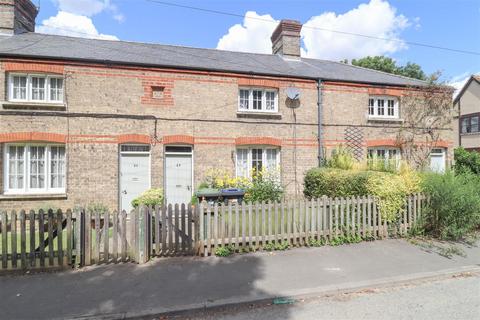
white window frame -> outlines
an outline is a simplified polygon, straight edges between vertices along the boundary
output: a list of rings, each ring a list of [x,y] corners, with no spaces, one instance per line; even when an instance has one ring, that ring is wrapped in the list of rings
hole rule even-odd
[[[54,104],[63,104],[65,97],[65,81],[63,76],[57,75],[38,74],[18,73],[9,73],[8,79],[8,101],[13,102],[43,103]],[[14,98],[13,89],[13,78],[16,76],[25,77],[27,78],[26,87],[26,99],[18,99]],[[44,99],[42,100],[34,100],[32,97],[32,77],[45,78],[45,84],[44,88],[45,92]],[[52,100],[50,91],[51,87],[50,79],[62,79],[62,100]]]
[[[27,143],[8,143],[4,145],[3,159],[4,163],[3,169],[4,171],[4,195],[10,195],[49,194],[62,194],[66,192],[67,178],[67,149],[65,144]],[[11,189],[9,185],[9,146],[24,146],[24,169],[23,173],[24,179],[24,186],[20,189]],[[45,188],[30,188],[30,178],[31,180],[30,171],[30,147],[35,147],[38,146],[46,148],[44,172],[45,180]],[[63,188],[54,188],[50,187],[51,183],[51,147],[57,147],[57,146],[65,148],[65,183]]]
[[[8,89],[8,100],[11,101],[28,101],[29,93],[28,76],[25,74],[9,74]],[[26,78],[25,91],[26,89],[25,95],[25,99],[18,99],[14,98],[14,77],[16,76],[20,77],[24,77]]]
[[[384,150],[385,154],[385,162],[387,162],[391,160],[395,160],[398,166],[401,160],[401,151],[399,148],[391,147],[383,147],[379,146],[381,147],[369,147],[367,150],[367,156],[370,160],[371,159],[369,155],[370,151],[374,151],[375,153],[376,154],[378,150]],[[390,155],[391,152],[395,150],[396,151],[395,158],[392,158]]]
[[[240,87],[238,91],[238,112],[248,112],[271,113],[278,113],[278,89],[271,89],[252,87]],[[253,91],[262,91],[262,101],[261,99],[262,109],[253,109]],[[249,92],[248,104],[248,108],[240,108],[240,90],[245,90]],[[273,110],[266,110],[266,93],[268,92],[274,94],[274,106]]]
[[[386,119],[399,119],[400,114],[399,111],[399,101],[398,97],[392,96],[369,96],[368,102],[367,105],[367,114],[369,118]],[[388,100],[393,100],[394,102],[394,114],[392,115],[388,115]],[[379,115],[378,110],[378,102],[379,100],[383,100],[384,106],[383,104],[384,113],[383,115]],[[370,115],[370,99],[374,99],[373,109],[374,113]]]
[[[276,150],[276,162],[279,170],[281,165],[280,161],[280,157],[281,149],[277,147],[265,145],[254,145],[252,146],[240,146],[236,148],[235,157],[235,167],[236,177],[245,177],[240,174],[238,162],[238,150],[247,150],[247,165],[248,169],[246,178],[251,179],[252,168],[253,160],[252,153],[252,149],[262,149],[262,167],[264,168],[267,163],[267,150]],[[279,174],[280,177],[280,171]]]

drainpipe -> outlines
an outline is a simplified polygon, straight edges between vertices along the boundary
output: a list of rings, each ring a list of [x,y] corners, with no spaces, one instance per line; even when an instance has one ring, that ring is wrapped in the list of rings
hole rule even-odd
[[[324,155],[323,154],[322,133],[322,83],[321,79],[317,79],[317,95],[318,117],[318,165],[320,168],[323,164]]]

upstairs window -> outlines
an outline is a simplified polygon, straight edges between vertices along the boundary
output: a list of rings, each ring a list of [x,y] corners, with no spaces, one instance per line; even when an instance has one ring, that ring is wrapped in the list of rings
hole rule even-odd
[[[463,116],[461,119],[461,133],[479,133],[480,131],[480,115],[469,115],[467,116]]]
[[[368,110],[368,114],[371,116],[373,116],[375,113],[375,109],[374,111],[375,105],[375,99],[371,98],[369,98]]]
[[[9,101],[18,102],[50,103],[63,103],[64,99],[64,83],[62,77],[46,75],[18,74],[10,74],[9,79],[9,86],[8,93]]]
[[[261,89],[251,88],[239,88],[239,94],[238,111],[245,112],[278,112],[278,94],[276,90]]]
[[[368,101],[368,114],[370,118],[399,118],[399,103],[397,98],[393,97],[370,97]]]

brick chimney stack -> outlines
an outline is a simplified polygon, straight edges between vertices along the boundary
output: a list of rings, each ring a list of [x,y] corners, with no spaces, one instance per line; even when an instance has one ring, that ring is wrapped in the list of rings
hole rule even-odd
[[[38,8],[29,0],[0,0],[0,35],[10,35],[28,32],[35,32],[35,19],[38,13]]]
[[[272,54],[278,54],[284,57],[294,59],[300,59],[300,51],[301,45],[300,36],[300,32],[302,28],[302,24],[298,21],[294,20],[282,20],[274,31],[271,37],[272,45]]]

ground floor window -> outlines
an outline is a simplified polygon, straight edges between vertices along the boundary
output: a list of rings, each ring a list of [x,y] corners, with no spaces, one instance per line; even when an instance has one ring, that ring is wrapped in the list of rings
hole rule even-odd
[[[64,145],[34,144],[8,144],[5,146],[4,159],[4,177],[5,193],[15,194],[34,193],[52,193],[65,192],[66,178],[66,151]]]
[[[250,178],[256,173],[265,170],[272,173],[278,173],[279,169],[279,163],[280,151],[278,148],[260,147],[248,147],[243,148],[238,148],[236,154],[236,175],[239,177],[246,177]]]
[[[386,166],[394,168],[398,166],[401,158],[400,154],[400,150],[398,148],[384,147],[375,147],[373,148],[368,148],[368,163],[369,167],[378,166]]]

